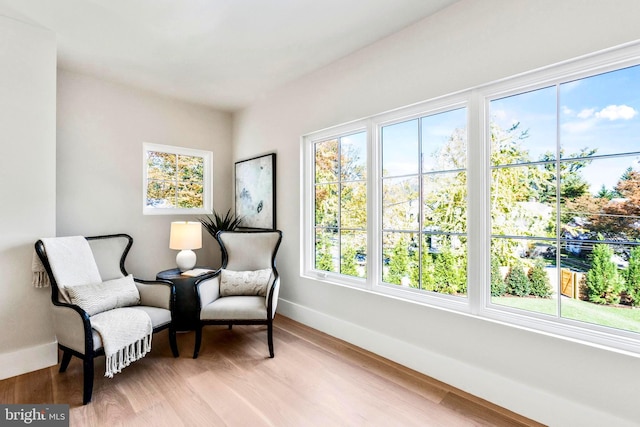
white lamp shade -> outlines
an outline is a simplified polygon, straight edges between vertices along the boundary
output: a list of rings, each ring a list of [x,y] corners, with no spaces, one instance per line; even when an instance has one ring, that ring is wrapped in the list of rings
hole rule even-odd
[[[185,250],[198,249],[202,247],[202,233],[201,224],[198,222],[187,222],[184,221],[180,222],[171,222],[170,241],[170,249],[181,250]]]
[[[202,235],[201,224],[198,222],[172,222],[170,234],[170,249],[180,250],[176,257],[176,263],[181,272],[192,269],[196,264],[196,255],[191,249],[198,249],[202,247]]]

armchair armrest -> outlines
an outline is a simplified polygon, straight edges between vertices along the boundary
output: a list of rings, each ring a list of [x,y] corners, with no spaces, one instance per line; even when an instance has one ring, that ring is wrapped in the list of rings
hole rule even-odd
[[[197,280],[195,283],[196,290],[200,306],[199,307],[200,309],[214,301],[220,297],[220,285],[219,281],[220,277],[220,270],[209,274]]]
[[[171,282],[162,280],[154,280],[154,281],[138,279],[134,279],[137,288],[140,294],[140,304],[146,306],[162,308],[171,310],[175,296],[175,287]]]
[[[279,295],[280,284],[280,280],[277,274],[272,284],[267,289],[267,293],[265,301],[266,306],[268,311],[270,311],[272,320],[275,316]]]
[[[89,316],[85,311],[78,306],[64,303],[55,303],[52,310],[54,330],[59,344],[75,351],[81,354],[86,354],[87,347],[93,351],[93,344],[92,331]]]

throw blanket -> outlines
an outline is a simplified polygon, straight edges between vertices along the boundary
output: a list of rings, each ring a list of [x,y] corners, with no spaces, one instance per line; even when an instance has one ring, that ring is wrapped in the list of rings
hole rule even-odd
[[[111,378],[133,362],[145,356],[151,349],[151,343],[153,330],[151,320],[148,314],[141,310],[133,308],[117,308],[97,314],[91,317],[91,325],[100,335],[102,339],[106,358],[105,376]]]
[[[131,308],[117,308],[92,315],[90,319],[91,326],[100,334],[105,352],[106,360],[105,376],[112,378],[114,374],[119,372],[134,361],[144,357],[151,347],[151,338],[153,330],[151,320],[148,314],[142,310]],[[101,283],[102,280],[90,247],[86,239],[81,236],[42,239],[52,272],[59,289],[60,298],[68,303],[72,303],[67,291],[70,287]]]
[[[32,260],[32,285],[37,288],[49,287],[50,283],[49,278],[44,266],[41,261],[36,252],[34,250]]]
[[[65,288],[76,286],[102,282],[101,277],[90,247],[86,239],[81,236],[71,236],[69,237],[47,238],[41,239],[43,243],[52,272],[58,285],[60,295],[61,299],[68,303],[72,303]]]

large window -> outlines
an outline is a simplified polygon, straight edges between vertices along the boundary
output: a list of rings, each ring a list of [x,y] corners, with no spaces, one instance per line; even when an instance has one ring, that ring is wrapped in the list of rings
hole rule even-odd
[[[466,297],[467,282],[466,265],[466,222],[467,202],[466,163],[466,107],[381,126],[380,136],[381,150],[382,224],[382,282],[416,289]]]
[[[212,214],[211,164],[212,158],[212,152],[163,145],[144,143],[143,148],[143,210],[144,214]]]
[[[437,307],[452,308],[471,315],[638,353],[640,349],[640,296],[640,45],[612,50],[368,118],[359,123],[304,136],[303,275],[328,282],[352,286]]]
[[[367,170],[366,143],[366,132],[359,132],[313,143],[314,159],[314,215],[315,249],[314,260],[315,268],[322,271],[333,272],[348,276],[359,277],[366,277],[367,239],[367,197],[366,174]]]
[[[568,81],[490,101],[492,178],[491,182],[492,250],[492,303],[566,319],[631,331],[640,332],[640,312],[629,309],[640,304],[640,258],[640,221],[640,169],[637,164],[640,157],[640,66],[634,66]]]

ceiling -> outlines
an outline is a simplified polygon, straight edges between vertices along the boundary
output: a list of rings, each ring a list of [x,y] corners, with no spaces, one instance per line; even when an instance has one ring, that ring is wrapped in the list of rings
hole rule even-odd
[[[223,110],[234,111],[245,107],[268,91],[322,67],[401,29],[452,4],[458,0],[0,0],[0,14],[38,24],[57,33],[59,65],[64,68],[127,84]]]

